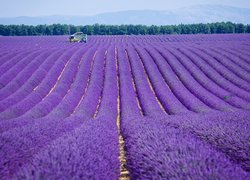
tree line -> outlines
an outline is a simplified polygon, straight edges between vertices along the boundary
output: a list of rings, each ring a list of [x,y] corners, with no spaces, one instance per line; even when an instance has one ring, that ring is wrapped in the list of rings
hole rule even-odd
[[[170,34],[212,34],[235,33],[250,33],[250,25],[245,25],[240,23],[224,22],[219,22],[215,23],[208,23],[190,24],[170,25],[166,25],[158,26],[154,25],[150,26],[142,25],[109,25],[99,24],[79,26],[63,24],[41,25],[34,26],[30,25],[0,25],[0,35],[7,36],[22,36],[45,35],[68,35],[80,31],[86,34],[91,35],[147,35]]]

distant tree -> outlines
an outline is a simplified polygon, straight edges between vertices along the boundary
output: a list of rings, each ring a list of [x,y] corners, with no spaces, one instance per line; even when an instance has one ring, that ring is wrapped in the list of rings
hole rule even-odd
[[[229,22],[227,22],[226,25],[227,29],[227,33],[235,33],[235,25],[233,23]]]
[[[174,27],[172,26],[165,26],[166,32],[166,34],[173,34],[174,32]]]
[[[191,24],[169,25],[157,26],[153,25],[149,26],[143,25],[110,25],[100,24],[102,25],[96,24],[92,25],[78,26],[63,24],[41,25],[36,26],[20,25],[0,25],[0,35],[9,36],[44,35],[63,35],[72,34],[76,32],[81,31],[86,34],[91,35],[136,35],[140,34],[143,35],[148,34],[152,35],[163,34],[198,34],[198,33],[202,34],[229,33],[250,33],[250,25],[237,24],[230,22],[216,22],[218,23],[213,23],[201,24],[203,23],[195,24]]]
[[[209,24],[199,24],[200,29],[199,27],[199,32],[198,33],[210,34],[211,32]],[[195,34],[195,33],[194,32],[194,34]]]
[[[86,27],[86,34],[91,35],[92,35],[94,34],[94,30],[92,25],[88,25],[84,26]]]
[[[53,35],[61,35],[61,31],[60,24],[53,24]]]
[[[216,33],[222,34],[227,33],[227,27],[225,23],[218,23],[217,29]]]
[[[106,35],[112,35],[112,30],[111,32],[112,25],[106,25]]]
[[[243,24],[236,24],[235,32],[238,33],[244,33],[245,32],[245,28]]]
[[[6,26],[2,25],[0,25],[0,35],[6,36],[7,34],[6,30]]]
[[[160,26],[159,29],[159,33],[162,34],[166,34],[166,27],[164,26]]]
[[[46,27],[45,25],[39,25],[35,27],[35,28],[37,35],[45,35]]]
[[[181,25],[174,25],[172,26],[173,28],[173,34],[181,34]]]
[[[250,25],[247,25],[246,30],[247,33],[250,33]]]
[[[147,26],[143,25],[138,25],[137,28],[138,26],[137,30],[138,28],[138,33],[142,35],[144,35],[148,34],[149,29],[148,31]]]
[[[128,25],[127,27],[127,31],[129,35],[134,34],[134,32],[135,26],[133,25]]]
[[[192,34],[192,30],[190,25],[187,25],[181,24],[180,27],[181,32],[179,33],[184,34]]]
[[[27,26],[26,26],[22,24],[20,27],[21,35],[23,36],[27,36],[28,35],[28,31]]]
[[[80,28],[77,28],[77,27],[73,25],[69,25],[68,27],[71,35],[72,34],[73,34],[79,31],[78,29]],[[62,34],[61,33],[61,35],[62,35]]]
[[[148,32],[150,35],[154,35],[159,34],[159,28],[157,26],[153,25],[149,27]]]
[[[217,27],[215,23],[211,23],[213,24],[207,24],[209,25],[211,34],[215,34],[217,31]]]
[[[93,31],[95,35],[100,34],[100,25],[98,24],[94,24],[93,27]]]
[[[201,29],[200,25],[201,26],[200,24],[191,24],[190,26],[189,24],[190,31],[189,29],[190,33],[191,34],[195,34],[200,33]]]
[[[127,34],[127,26],[125,25],[121,25],[117,28],[119,29],[118,33],[119,35],[123,35]]]
[[[53,26],[46,26],[45,29],[45,34],[48,35],[53,35]]]
[[[134,32],[131,34],[136,35],[141,34],[139,33],[140,29],[140,27],[141,26],[138,25],[134,26],[133,31]]]
[[[30,36],[34,35],[38,35],[36,33],[36,30],[34,26],[28,26],[28,35],[32,35]]]

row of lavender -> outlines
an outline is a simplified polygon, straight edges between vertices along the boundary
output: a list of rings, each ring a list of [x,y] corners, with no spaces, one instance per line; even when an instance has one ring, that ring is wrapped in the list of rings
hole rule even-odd
[[[145,46],[139,44],[131,43],[131,45],[117,45],[125,47],[119,48],[121,59],[128,60],[129,65],[128,69],[131,74],[130,82],[133,82],[134,90],[139,106],[143,113],[151,115],[158,112],[164,112],[168,114],[178,114],[178,110],[182,113],[187,111],[196,112],[204,112],[217,110],[222,111],[233,111],[239,109],[244,109],[249,110],[250,95],[249,76],[249,64],[246,55],[237,56],[237,52],[230,53],[226,50],[222,56],[218,51],[209,50],[195,47],[187,48],[183,45],[168,47],[164,47],[153,44]],[[1,67],[2,76],[0,78],[1,86],[0,95],[1,119],[10,119],[19,117],[34,118],[38,118],[53,114],[57,114],[67,117],[73,113],[79,102],[82,97],[83,92],[81,93],[75,89],[81,80],[75,82],[79,68],[82,63],[84,54],[90,62],[94,55],[103,60],[105,59],[104,55],[110,45],[106,43],[106,49],[102,47],[101,51],[97,52],[97,47],[89,47],[89,45],[81,49],[73,48],[61,53],[66,50],[44,49],[29,53],[24,52],[13,55],[13,57],[3,63]],[[73,105],[64,116],[58,111],[73,98],[75,100]],[[84,81],[86,85],[87,72],[90,68],[87,68]],[[3,59],[9,58],[9,55],[3,55]],[[144,106],[149,102],[148,111]],[[101,89],[103,84],[95,84]],[[103,72],[97,73],[101,78]],[[135,72],[138,67],[140,72]],[[103,66],[102,61],[99,66]],[[143,78],[139,74],[144,74]],[[83,91],[85,86],[81,86]],[[73,95],[78,93],[80,96]],[[98,88],[94,87],[96,92]]]
[[[250,86],[249,37],[245,35],[211,36],[199,35],[195,36],[92,36],[87,44],[71,44],[65,41],[65,37],[12,37],[0,39],[0,44],[4,45],[0,52],[0,140],[0,173],[2,178],[69,178],[73,176],[80,179],[85,178],[102,178],[115,179],[123,173],[119,165],[125,165],[120,153],[119,132],[124,137],[127,163],[126,167],[132,178],[183,178],[188,176],[192,178],[200,178],[206,176],[213,178],[249,178],[250,157],[249,152],[249,132]],[[121,114],[121,124],[116,118]]]

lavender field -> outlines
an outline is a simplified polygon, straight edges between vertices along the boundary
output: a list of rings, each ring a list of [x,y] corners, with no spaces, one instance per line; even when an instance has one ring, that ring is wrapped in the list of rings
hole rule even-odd
[[[66,36],[12,37],[0,37],[0,179],[142,179],[250,179],[250,35],[245,34],[235,35],[191,35],[133,36],[90,36],[87,43],[69,43]]]

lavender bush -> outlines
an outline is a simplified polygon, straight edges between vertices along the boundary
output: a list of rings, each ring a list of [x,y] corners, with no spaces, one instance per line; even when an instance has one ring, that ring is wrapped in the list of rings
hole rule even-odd
[[[250,59],[250,35],[244,34],[226,35],[190,35],[126,36],[89,36],[87,44],[66,42],[66,36],[12,37],[0,37],[0,179],[119,179],[202,179],[250,179]]]

